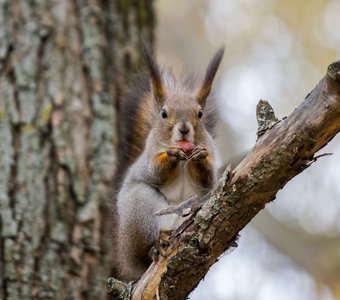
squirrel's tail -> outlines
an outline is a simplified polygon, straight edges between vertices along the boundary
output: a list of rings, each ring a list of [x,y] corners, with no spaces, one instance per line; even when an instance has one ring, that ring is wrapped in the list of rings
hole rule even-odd
[[[115,183],[116,187],[119,188],[121,179],[119,178],[123,178],[129,166],[139,157],[143,150],[149,132],[152,124],[152,107],[151,90],[149,76],[146,74],[140,74],[134,81],[132,85],[133,89],[129,90],[121,104],[119,111],[119,138],[117,152],[117,165]]]

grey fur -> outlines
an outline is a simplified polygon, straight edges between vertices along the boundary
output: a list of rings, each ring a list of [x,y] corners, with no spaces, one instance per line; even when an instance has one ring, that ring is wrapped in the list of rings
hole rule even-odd
[[[138,119],[127,126],[129,132],[125,132],[125,137],[129,136],[133,141],[125,141],[123,150],[127,152],[121,156],[126,158],[131,165],[128,169],[123,159],[120,163],[121,170],[125,170],[117,199],[118,225],[117,254],[120,274],[122,279],[129,280],[136,280],[144,273],[151,261],[149,250],[156,242],[161,229],[175,229],[182,221],[181,217],[174,215],[155,216],[155,213],[172,205],[180,204],[194,194],[201,196],[210,191],[215,185],[217,178],[217,169],[215,165],[215,146],[212,135],[215,123],[214,104],[211,98],[206,100],[207,104],[201,107],[196,96],[197,88],[192,84],[186,85],[176,80],[171,71],[163,70],[158,74],[158,67],[152,59],[152,75],[162,84],[161,88],[167,99],[155,99],[149,82],[149,89],[143,87],[142,93],[131,98],[135,100],[136,107],[132,107],[132,102],[127,103],[127,113],[133,111]],[[185,159],[172,155],[169,149],[183,153],[183,149],[175,145],[182,140],[192,143],[196,148]],[[143,133],[138,135],[138,145],[130,151],[129,146],[135,146],[133,138],[139,128],[143,129]],[[160,113],[161,109],[167,111],[168,115],[164,120]],[[203,109],[203,115],[202,120],[197,113]],[[188,132],[184,133],[181,129],[186,128]],[[194,156],[196,149],[199,155]]]

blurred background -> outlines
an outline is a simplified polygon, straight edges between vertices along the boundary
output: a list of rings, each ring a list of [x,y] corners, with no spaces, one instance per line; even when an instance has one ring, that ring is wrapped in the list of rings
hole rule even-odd
[[[220,107],[221,120],[218,133],[219,163],[223,165],[246,153],[255,143],[257,126],[255,116],[256,105],[259,99],[269,100],[278,118],[286,117],[298,106],[324,75],[329,64],[340,57],[340,0],[307,1],[243,0],[238,1],[226,0],[158,0],[155,5],[158,18],[156,42],[159,60],[169,65],[180,65],[186,71],[202,74],[210,58],[223,43],[226,48],[226,54],[215,84],[215,89]],[[191,300],[208,299],[257,299],[261,300],[302,299],[340,299],[340,141],[339,134],[321,153],[330,152],[334,154],[321,158],[310,168],[294,179],[277,195],[277,199],[266,207],[241,233],[238,249],[220,258],[191,296]]]

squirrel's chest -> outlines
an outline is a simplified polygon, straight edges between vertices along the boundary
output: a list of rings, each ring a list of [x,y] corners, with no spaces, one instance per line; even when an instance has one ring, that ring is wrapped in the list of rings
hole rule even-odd
[[[176,177],[172,182],[161,187],[160,190],[170,204],[177,204],[188,199],[191,196],[199,193],[198,188],[194,181],[192,179],[185,164],[181,164],[179,173]]]

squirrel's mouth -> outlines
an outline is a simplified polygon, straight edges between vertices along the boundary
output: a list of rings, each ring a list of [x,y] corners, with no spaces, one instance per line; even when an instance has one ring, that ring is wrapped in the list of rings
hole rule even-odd
[[[195,142],[190,139],[180,138],[182,139],[176,139],[176,142],[174,143],[192,143],[192,144]]]

